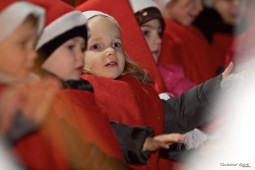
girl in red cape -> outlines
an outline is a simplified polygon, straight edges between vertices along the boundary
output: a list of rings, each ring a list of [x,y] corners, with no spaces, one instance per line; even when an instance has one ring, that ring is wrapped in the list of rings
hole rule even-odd
[[[83,13],[88,19],[88,26],[90,30],[90,35],[87,48],[85,55],[84,73],[81,77],[90,82],[93,86],[96,99],[100,106],[107,111],[107,115],[109,120],[134,126],[147,126],[153,128],[155,135],[159,135],[163,133],[163,127],[165,124],[164,133],[179,132],[187,132],[201,125],[213,117],[207,109],[208,103],[212,103],[215,96],[220,90],[221,75],[202,84],[177,98],[171,98],[167,96],[169,100],[161,101],[157,93],[153,87],[153,80],[147,76],[143,69],[132,62],[128,57],[122,45],[121,34],[120,28],[116,20],[112,17],[104,13],[97,11],[88,11]],[[159,152],[152,152],[150,157],[147,156],[143,162],[137,162],[141,165],[132,165],[136,169],[147,169],[149,167],[153,169],[158,169],[157,161]],[[165,109],[169,110],[168,114],[164,114],[164,110],[162,106],[162,102],[167,103]],[[124,153],[124,157],[129,157],[134,155],[129,155]],[[132,162],[128,162],[131,166]]]

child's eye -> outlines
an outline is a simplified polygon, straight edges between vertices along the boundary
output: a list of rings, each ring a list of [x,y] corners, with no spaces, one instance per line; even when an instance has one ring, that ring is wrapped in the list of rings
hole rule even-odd
[[[123,45],[119,42],[115,42],[114,44],[113,42],[113,48],[121,48],[122,46]]]
[[[149,36],[150,32],[151,31],[145,30],[143,30],[144,37],[145,36]]]
[[[99,44],[95,44],[91,46],[90,49],[95,50],[99,49],[100,47],[100,45]]]
[[[67,48],[71,50],[73,50],[75,47],[75,45],[68,45]]]

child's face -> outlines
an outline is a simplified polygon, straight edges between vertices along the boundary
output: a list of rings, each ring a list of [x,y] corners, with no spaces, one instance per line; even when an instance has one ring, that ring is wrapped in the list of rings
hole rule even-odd
[[[35,44],[37,36],[37,27],[33,20],[31,18],[27,18],[16,30],[16,31],[7,37],[1,42],[0,43],[0,55],[1,59],[0,66],[0,72],[16,78],[27,78],[33,67],[35,56],[36,58],[35,48]]]
[[[239,21],[239,8],[241,4],[241,1],[239,0],[214,0],[213,3],[214,8],[217,10],[223,19],[227,24],[237,24]]]
[[[201,0],[174,0],[171,2],[166,6],[168,13],[169,16],[165,16],[166,18],[170,18],[178,22],[183,25],[187,26],[192,24],[192,23],[203,9],[201,2]]]
[[[141,28],[147,43],[152,53],[153,57],[156,63],[157,61],[158,63],[159,54],[160,56],[161,44],[162,43],[161,38],[162,30],[160,22],[158,19],[153,19],[142,25]]]
[[[84,62],[84,54],[85,43],[83,38],[79,37],[74,37],[64,43],[54,51],[44,63],[41,68],[43,68],[50,72],[54,74],[63,80],[78,80],[83,70]]]
[[[88,44],[87,49],[85,53],[85,69],[89,71],[93,74],[97,76],[107,77],[108,78],[115,79],[120,76],[123,72],[125,65],[125,58],[124,51],[122,45],[121,34],[119,29],[115,23],[108,18],[101,16],[97,16],[89,20],[88,25],[90,32],[90,36],[88,40]]]

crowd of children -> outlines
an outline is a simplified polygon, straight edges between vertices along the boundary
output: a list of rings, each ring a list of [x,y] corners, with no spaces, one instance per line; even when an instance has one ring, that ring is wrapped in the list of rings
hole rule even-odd
[[[215,65],[209,65],[213,60],[210,47],[204,35],[196,28],[192,24],[202,10],[201,0],[174,0],[170,1],[136,0],[122,1],[122,8],[126,7],[126,12],[121,12],[116,0],[88,0],[84,2],[79,2],[75,8],[65,2],[58,0],[47,1],[43,0],[7,0],[0,3],[0,137],[1,156],[9,161],[1,160],[0,169],[26,169],[39,170],[52,169],[56,170],[87,169],[91,170],[104,169],[108,170],[123,169],[177,169],[181,167],[173,167],[174,161],[181,162],[179,166],[186,166],[183,162],[188,150],[193,150],[200,147],[209,139],[202,129],[220,117],[213,109],[217,97],[223,93],[222,82],[230,84],[229,77],[233,68],[231,57],[225,70],[218,73]],[[120,17],[114,16],[121,13]]]

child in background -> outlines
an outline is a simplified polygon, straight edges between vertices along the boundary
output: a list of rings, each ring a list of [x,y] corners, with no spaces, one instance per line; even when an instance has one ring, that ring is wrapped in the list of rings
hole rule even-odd
[[[165,124],[169,130],[168,133],[177,129],[182,132],[186,132],[208,121],[210,116],[204,113],[208,111],[206,105],[211,102],[220,89],[220,84],[221,76],[215,78],[195,88],[184,94],[179,98],[172,98],[168,101],[169,110],[173,116],[164,115],[162,105],[157,93],[153,87],[153,81],[145,74],[144,70],[129,60],[122,44],[120,28],[116,20],[106,14],[96,11],[88,11],[83,14],[89,19],[88,26],[91,31],[85,56],[84,75],[83,73],[82,78],[87,80],[93,85],[96,99],[100,106],[106,110],[111,121],[115,121],[133,126],[144,126],[153,127],[156,136],[163,133],[163,125]],[[150,168],[157,169],[158,152],[152,152],[150,158],[147,163]],[[205,98],[202,101],[198,94],[202,93]],[[136,168],[145,168],[145,166],[133,166]],[[145,164],[147,160],[141,163]]]
[[[44,122],[48,109],[52,102],[58,90],[59,86],[57,81],[52,79],[43,79],[39,82],[31,72],[34,62],[36,56],[34,47],[39,36],[40,35],[44,25],[44,9],[32,4],[28,2],[21,2],[12,0],[8,0],[0,3],[0,51],[1,55],[0,72],[0,98],[1,96],[0,105],[1,109],[0,120],[0,129],[1,135],[10,143],[16,142],[20,138],[33,131]]]
[[[217,69],[211,64],[216,56],[211,56],[210,47],[208,43],[202,33],[195,27],[191,25],[195,19],[202,9],[201,0],[161,0],[157,0],[156,3],[166,2],[161,9],[162,14],[165,20],[165,27],[162,38],[162,46],[161,53],[162,55],[159,59],[159,63],[164,64],[171,64],[180,66],[183,68],[185,76],[191,81],[196,84],[201,83],[215,76]],[[169,11],[170,14],[175,17],[170,18],[164,15],[165,10]]]
[[[169,93],[173,94],[175,96],[179,95],[190,88],[195,86],[195,83],[191,82],[188,78],[185,77],[182,67],[176,65],[170,64],[162,64],[158,63],[159,57],[164,53],[160,54],[161,50],[162,41],[162,37],[164,30],[165,26],[165,22],[157,5],[154,1],[150,0],[142,0],[138,1],[134,0],[129,0],[131,5],[134,13],[143,33],[145,39],[151,51],[166,86]]]
[[[205,37],[209,44],[211,48],[211,52],[215,58],[212,63],[217,69],[218,74],[223,70],[224,70],[225,58],[231,46],[235,40],[235,37],[244,30],[245,30],[247,26],[246,21],[246,17],[244,13],[248,8],[244,7],[247,1],[233,0],[203,0],[204,9],[198,16],[194,22],[193,25],[199,29]],[[239,24],[242,28],[238,30],[237,27]]]
[[[145,39],[151,51],[155,61],[157,63],[160,56],[161,45],[162,41],[162,36],[165,26],[165,22],[157,4],[152,0],[129,0],[131,6],[135,15],[139,25],[143,33]],[[157,64],[162,77],[169,93],[175,95],[173,96],[178,96],[189,89],[196,85],[189,80],[184,76],[183,70],[180,66],[169,64]],[[207,140],[207,135],[198,129],[195,129],[187,133],[194,135],[194,140],[198,147]],[[175,156],[168,157],[176,160],[178,155],[183,154],[181,151],[172,151],[171,154]],[[196,136],[193,134],[202,134]],[[185,152],[186,156],[189,153]]]
[[[196,18],[203,9],[203,7],[201,1],[202,0],[155,0],[155,1],[159,6],[164,17],[165,18],[173,20],[176,22],[181,24],[182,25],[187,26],[191,25]]]

